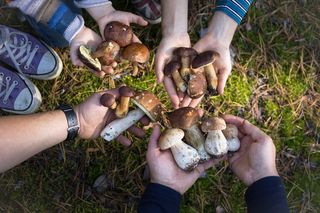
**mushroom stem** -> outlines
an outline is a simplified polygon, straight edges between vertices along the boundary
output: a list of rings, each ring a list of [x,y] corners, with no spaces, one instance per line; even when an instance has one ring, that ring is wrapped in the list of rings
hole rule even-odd
[[[210,130],[212,131],[208,132],[207,137],[205,143],[205,150],[211,155],[212,155],[217,158],[221,157],[228,152],[228,143],[226,139],[221,130]]]
[[[129,112],[126,117],[115,120],[108,124],[102,131],[100,135],[103,138],[107,141],[111,141],[118,137],[121,133],[125,131],[130,127],[139,121],[145,114],[142,110],[138,109],[136,109]]]
[[[185,130],[185,138],[186,142],[197,150],[200,157],[200,162],[203,162],[208,160],[211,158],[205,150],[204,146],[205,142],[205,138],[203,134],[200,130],[197,124],[193,125],[189,128],[183,130]]]
[[[137,62],[132,62],[133,69],[132,74],[133,77],[136,77],[137,76],[139,71],[139,67]]]
[[[130,97],[126,97],[122,96],[120,100],[120,104],[117,106],[116,111],[115,113],[118,118],[121,118],[127,115],[129,107],[129,105]]]
[[[205,65],[204,70],[208,86],[208,90],[210,94],[215,95],[217,95],[217,91],[218,79],[214,68],[212,64],[210,64],[206,66]]]
[[[185,82],[178,71],[175,71],[172,73],[172,77],[175,83],[178,90],[182,92],[185,92],[187,90],[187,86]]]
[[[176,162],[178,166],[182,169],[186,171],[189,171],[195,168],[198,164],[200,158],[197,151],[194,148],[187,144],[182,141],[180,141],[171,147],[171,151]]]
[[[180,72],[181,76],[183,79],[183,80],[187,81],[189,80],[191,71],[190,70],[190,60],[189,56],[184,56],[186,57],[181,57],[181,65]]]

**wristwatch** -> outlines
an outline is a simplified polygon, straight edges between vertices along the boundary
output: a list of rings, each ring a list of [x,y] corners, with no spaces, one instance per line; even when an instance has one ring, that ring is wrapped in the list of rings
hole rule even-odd
[[[64,113],[66,117],[68,125],[68,130],[67,128],[68,133],[66,141],[67,140],[72,140],[76,138],[78,134],[80,127],[76,114],[73,109],[73,108],[68,105],[64,104],[62,104],[58,106],[58,109],[62,110]]]

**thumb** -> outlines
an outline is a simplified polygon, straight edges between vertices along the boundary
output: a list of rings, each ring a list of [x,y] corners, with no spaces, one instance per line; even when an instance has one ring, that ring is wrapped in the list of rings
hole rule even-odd
[[[164,75],[163,72],[165,60],[164,56],[160,53],[158,54],[156,54],[155,61],[155,70],[157,78],[157,83],[159,84],[163,82]]]
[[[153,128],[153,131],[150,137],[150,139],[148,145],[148,151],[150,151],[158,148],[158,140],[160,136],[161,132],[160,130],[160,126],[157,124],[155,124]]]
[[[148,22],[141,17],[137,15],[130,13],[129,14],[129,19],[130,23],[134,23],[140,25],[140,26],[144,26],[148,25]]]

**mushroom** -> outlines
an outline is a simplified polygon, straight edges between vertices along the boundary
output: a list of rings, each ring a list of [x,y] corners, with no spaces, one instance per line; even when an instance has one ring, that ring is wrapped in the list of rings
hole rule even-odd
[[[188,81],[190,76],[189,76],[191,71],[190,70],[190,61],[198,54],[197,51],[192,48],[180,47],[176,49],[175,48],[174,55],[180,56],[181,64],[182,64],[180,70],[181,77],[186,81]]]
[[[132,89],[126,86],[123,86],[119,88],[120,98],[120,104],[117,106],[116,111],[115,113],[118,118],[121,118],[126,116],[128,112],[129,106],[129,102],[131,97],[133,97],[135,93],[134,92]]]
[[[195,109],[191,107],[183,107],[173,111],[168,114],[168,118],[172,126],[172,127],[177,128],[183,129],[185,133],[185,138],[186,142],[197,150],[200,157],[200,161],[202,162],[206,161],[210,159],[210,157],[204,148],[205,138],[198,126],[198,123],[200,119],[200,117],[196,109]]]
[[[84,45],[80,45],[79,49],[78,50],[78,54],[79,58],[83,64],[84,64],[91,69],[95,71],[101,71],[101,65],[100,61],[96,58],[94,58],[91,56],[92,52],[92,50],[88,47]]]
[[[213,63],[218,56],[219,58],[219,54],[213,51],[206,51],[201,53],[194,58],[192,62],[192,69],[204,68],[204,71],[208,85],[208,90],[211,95],[215,95],[219,94],[217,92],[218,79],[215,70],[213,66]]]
[[[193,169],[198,165],[200,158],[197,151],[194,148],[187,144],[182,141],[184,134],[183,130],[176,128],[171,128],[173,129],[168,129],[163,132],[160,137],[159,140],[159,146],[161,150],[166,150],[170,148],[173,156],[177,164],[182,170],[189,171]]]
[[[115,96],[111,94],[107,93],[104,94],[100,97],[100,101],[101,105],[102,105],[109,108],[114,109],[116,108],[117,104],[115,98]]]
[[[182,78],[178,70],[180,69],[181,65],[181,63],[177,61],[170,61],[164,68],[164,74],[169,77],[172,76],[173,79],[178,90],[182,92],[185,92],[187,90],[187,86],[185,82]]]
[[[104,32],[104,36],[106,40],[112,40],[119,44],[120,47],[124,47],[128,45],[132,42],[133,36],[133,31],[131,27],[120,22],[114,21],[112,21],[105,26]]]
[[[228,151],[233,152],[235,152],[239,150],[240,146],[240,141],[238,137],[238,130],[236,126],[232,124],[227,124],[226,127],[227,128],[223,130],[223,133],[227,140],[228,144]]]
[[[187,94],[193,99],[199,98],[204,95],[207,89],[207,84],[205,76],[203,72],[199,71],[190,75],[190,78],[188,84]]]
[[[94,52],[90,55],[94,58],[98,58],[101,64],[104,65],[111,65],[114,63],[117,56],[120,50],[120,46],[115,42],[111,40],[107,40],[109,41],[105,41],[99,45],[95,52]]]
[[[113,121],[106,126],[103,130],[100,135],[107,141],[112,141],[117,137],[123,132],[140,120],[145,114],[154,122],[160,120],[162,113],[162,108],[159,99],[152,93],[148,91],[142,91],[140,92],[136,92],[135,96],[131,100],[138,108],[129,112],[128,112],[127,116]]]
[[[213,156],[217,158],[221,157],[228,152],[228,143],[226,139],[221,130],[223,130],[226,128],[226,124],[224,120],[221,118],[217,117],[213,117],[207,119],[202,123],[201,128],[203,132],[207,132],[208,133],[205,141],[205,148],[208,153]]]
[[[122,55],[123,58],[131,62],[132,62],[133,67],[133,71],[132,75],[135,76],[137,76],[139,70],[138,67],[138,63],[145,63],[149,60],[149,56],[150,54],[148,48],[144,45],[140,43],[132,43],[123,50]]]

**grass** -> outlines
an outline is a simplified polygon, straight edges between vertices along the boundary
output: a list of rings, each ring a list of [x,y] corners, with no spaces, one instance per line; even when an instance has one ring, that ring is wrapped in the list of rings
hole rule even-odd
[[[277,161],[278,169],[285,182],[289,205],[292,212],[320,212],[320,188],[319,184],[320,170],[320,118],[320,33],[320,20],[317,16],[320,11],[316,0],[304,1],[268,1],[256,0],[238,30],[232,44],[236,53],[232,75],[228,80],[225,95],[204,100],[201,106],[209,114],[230,113],[244,117],[257,125],[272,136],[277,147]],[[145,155],[147,140],[134,139],[134,144],[127,149],[116,143],[105,143],[100,139],[89,141],[78,140],[74,142],[65,142],[41,153],[0,176],[0,212],[135,212],[146,182],[142,177],[145,164]],[[232,173],[225,162],[214,169],[209,170],[206,177],[201,179],[183,196],[181,212],[216,212],[217,206],[221,207],[227,212],[246,212],[243,196],[246,188]],[[108,79],[97,79],[85,69],[73,67],[68,56],[68,49],[57,49],[64,63],[64,71],[58,79],[49,82],[35,81],[44,98],[41,111],[53,110],[59,102],[77,104],[97,90],[107,89],[109,85]],[[170,104],[163,86],[156,84],[153,69],[155,49],[161,38],[160,25],[143,28],[135,27],[134,29],[145,44],[153,50],[148,68],[149,72],[137,81],[129,77],[122,79],[125,83],[138,89],[147,89],[155,92],[166,106]],[[210,6],[206,1],[199,0],[191,2],[189,24],[190,35],[193,42],[198,40],[198,29],[206,26],[211,15]],[[32,33],[31,28],[17,21],[12,12],[1,11],[0,23],[6,23]],[[100,193],[93,188],[94,180],[102,174],[107,175],[106,192]],[[127,1],[117,1],[115,6],[124,10],[132,10]],[[85,14],[86,24],[97,31],[97,25]]]

